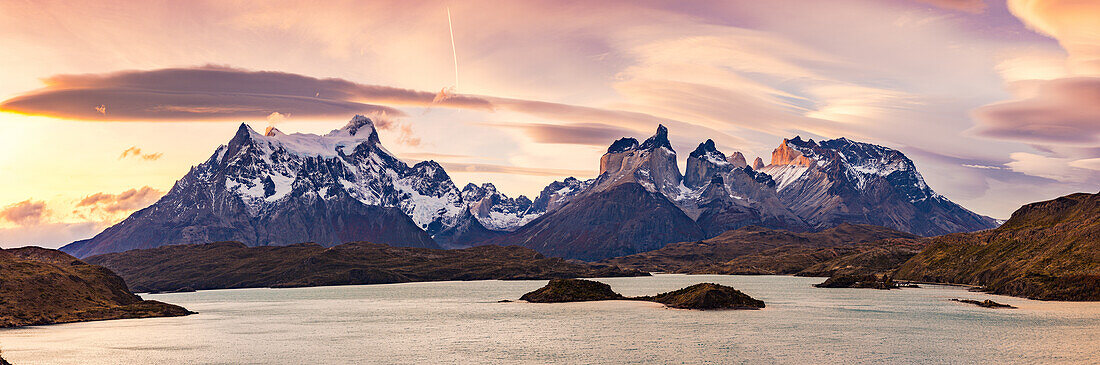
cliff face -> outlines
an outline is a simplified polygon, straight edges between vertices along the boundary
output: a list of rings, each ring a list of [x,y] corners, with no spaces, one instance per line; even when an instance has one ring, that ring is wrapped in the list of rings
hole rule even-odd
[[[795,166],[808,167],[812,165],[814,161],[803,155],[800,151],[790,147],[788,144],[789,140],[785,139],[781,142],[780,146],[773,150],[772,156],[771,165],[790,165]]]
[[[103,267],[88,264],[60,251],[33,247],[0,250],[0,327],[6,327],[114,319],[188,315],[192,313],[181,307],[160,302],[143,300],[129,291],[123,279]]]
[[[655,134],[640,144],[634,138],[624,138],[614,142],[600,159],[600,174],[592,188],[593,192],[609,189],[621,184],[632,183],[641,184],[651,191],[659,192],[667,195],[676,193],[683,178],[677,165],[675,152],[672,148],[668,138],[668,129],[661,124]]]
[[[977,285],[996,293],[1048,300],[1100,300],[1100,194],[1078,193],[1043,202],[1028,204],[1016,211],[1008,221],[998,228],[982,232],[951,234],[932,238],[927,248],[900,266],[895,277],[899,279]]]

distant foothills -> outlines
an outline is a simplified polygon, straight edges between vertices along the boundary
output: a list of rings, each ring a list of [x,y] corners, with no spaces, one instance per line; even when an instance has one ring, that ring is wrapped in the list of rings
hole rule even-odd
[[[311,242],[327,247],[360,241],[407,247],[454,249],[488,244],[525,246],[551,257],[596,261],[659,249],[670,243],[704,240],[747,226],[798,232],[816,232],[846,224],[870,224],[923,237],[996,228],[995,220],[973,213],[931,190],[908,157],[893,149],[842,138],[817,142],[797,137],[783,140],[766,166],[759,157],[750,164],[739,151],[727,156],[708,139],[688,155],[686,171],[681,172],[665,126],[643,142],[629,137],[614,141],[600,160],[600,175],[587,181],[571,178],[551,183],[534,199],[505,196],[490,183],[457,187],[440,164],[429,160],[410,166],[383,148],[371,119],[356,115],[348,124],[325,135],[285,134],[275,128],[261,134],[243,124],[228,143],[217,148],[208,160],[192,168],[163,198],[92,238],[71,243],[60,249],[77,257],[172,245],[233,241],[249,246],[274,246]]]

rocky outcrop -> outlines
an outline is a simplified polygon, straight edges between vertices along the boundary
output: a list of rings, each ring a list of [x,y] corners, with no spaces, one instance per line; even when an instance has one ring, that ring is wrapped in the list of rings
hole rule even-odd
[[[156,301],[143,300],[129,291],[124,280],[104,267],[88,264],[60,251],[33,247],[11,249],[0,249],[0,328],[7,327],[115,319],[178,316],[188,315],[192,313],[181,307]]]
[[[1100,301],[1100,194],[1077,193],[1052,200],[1025,205],[1016,211],[1008,221],[998,228],[981,232],[953,234],[931,238],[928,247],[899,267],[895,277],[905,280],[972,285],[994,293],[1046,300]]]
[[[624,299],[622,295],[615,292],[611,289],[610,285],[590,280],[572,279],[556,279],[550,281],[547,285],[537,290],[525,294],[519,299],[534,303],[551,303],[608,300]]]
[[[760,157],[756,157],[753,162],[752,168],[755,170],[759,170],[765,167],[765,165]]]
[[[727,161],[735,168],[739,168],[748,167],[747,162],[743,154],[739,151],[735,151],[728,157]]]
[[[86,260],[112,269],[141,291],[174,291],[184,287],[201,290],[214,289],[261,287],[288,287],[371,284],[455,280],[546,279],[584,277],[638,276],[646,273],[604,265],[585,264],[546,257],[532,250],[520,247],[481,246],[463,249],[446,250],[402,247],[358,242],[344,244],[328,248],[315,244],[297,244],[285,246],[250,247],[238,242],[222,242],[199,245],[175,245],[94,256]]]

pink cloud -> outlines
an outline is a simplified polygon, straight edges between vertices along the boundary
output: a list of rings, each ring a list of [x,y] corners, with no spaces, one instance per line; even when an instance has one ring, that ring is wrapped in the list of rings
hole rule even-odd
[[[9,205],[0,210],[0,219],[8,221],[22,226],[37,225],[47,218],[50,213],[44,201],[34,201],[28,200]]]

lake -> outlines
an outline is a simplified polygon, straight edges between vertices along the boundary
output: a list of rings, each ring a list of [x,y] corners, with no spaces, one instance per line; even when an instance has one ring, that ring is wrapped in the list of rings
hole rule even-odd
[[[767,303],[765,310],[725,311],[697,311],[669,309],[657,303],[628,301],[545,304],[519,302],[499,303],[543,286],[547,281],[497,281],[441,282],[279,289],[241,289],[146,295],[142,297],[181,305],[200,314],[184,317],[103,321],[0,330],[0,349],[12,364],[331,363],[706,363],[1090,363],[1100,362],[1100,303],[1045,302],[970,292],[958,287],[932,285],[895,290],[813,288],[822,278],[771,276],[670,275],[648,277],[599,279],[626,296],[655,294],[706,281],[729,285]],[[947,300],[951,298],[991,299],[1020,309],[989,309]]]

